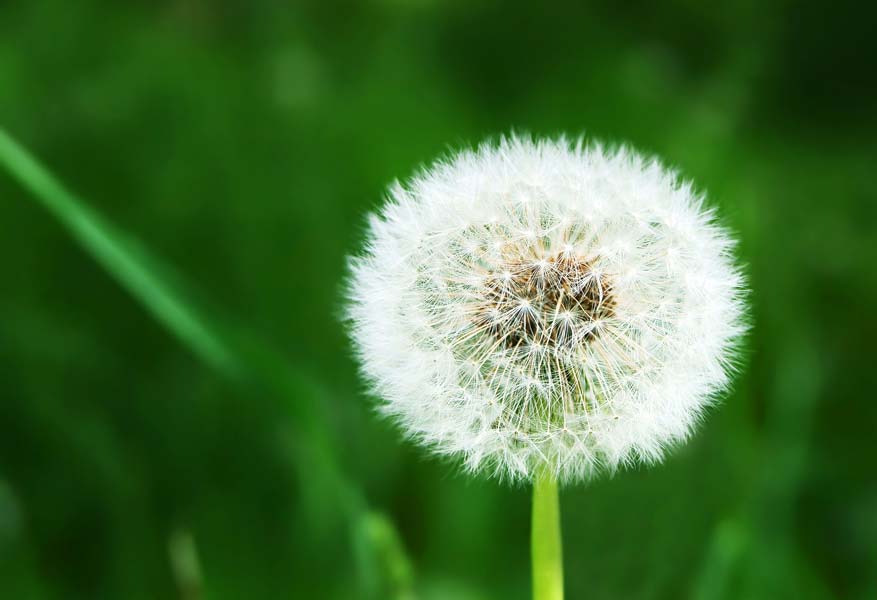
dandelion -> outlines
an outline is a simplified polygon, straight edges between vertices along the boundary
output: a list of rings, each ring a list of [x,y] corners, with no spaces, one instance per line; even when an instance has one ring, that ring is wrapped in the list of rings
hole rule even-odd
[[[733,242],[693,187],[657,162],[625,148],[610,151],[598,145],[511,137],[458,154],[419,173],[407,186],[393,185],[387,204],[371,218],[365,252],[353,260],[348,312],[357,353],[385,413],[396,419],[406,433],[439,454],[459,458],[468,470],[534,484],[534,584],[537,598],[561,598],[557,485],[585,480],[635,462],[657,463],[669,446],[687,438],[705,410],[728,384],[736,341],[743,329],[742,279],[732,257]]]

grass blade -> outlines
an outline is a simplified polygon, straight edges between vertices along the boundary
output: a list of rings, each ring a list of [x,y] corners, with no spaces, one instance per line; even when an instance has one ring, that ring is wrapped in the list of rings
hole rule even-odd
[[[319,420],[319,410],[315,402],[303,403],[302,389],[310,389],[308,378],[290,370],[285,360],[264,343],[227,325],[223,320],[207,317],[207,311],[198,308],[183,290],[187,288],[169,268],[154,257],[141,245],[108,222],[67,189],[25,149],[0,127],[0,164],[52,214],[87,252],[185,346],[211,368],[236,379],[242,375],[253,377],[279,397],[290,400],[287,405],[296,409],[292,417],[297,420],[308,450],[299,452],[301,461],[313,460],[318,455],[322,475],[328,479],[339,507],[350,520],[352,532],[380,532],[380,535],[352,536],[360,554],[364,552],[370,557],[361,562],[370,570],[381,573],[399,598],[410,598],[410,564],[394,527],[386,517],[368,507],[360,490],[344,476],[326,435],[319,435],[327,428]],[[362,572],[363,578],[374,578],[374,573]]]
[[[212,367],[227,371],[234,369],[234,361],[229,350],[192,307],[185,302],[169,282],[164,280],[158,272],[149,266],[150,261],[136,245],[67,190],[25,150],[0,128],[0,161],[14,178],[34,196],[54,217],[60,221],[81,246],[134,296],[163,324],[187,346]]]

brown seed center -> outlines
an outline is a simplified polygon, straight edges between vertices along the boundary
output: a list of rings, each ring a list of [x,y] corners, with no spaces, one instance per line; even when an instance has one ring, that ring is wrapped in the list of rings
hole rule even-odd
[[[484,292],[484,302],[476,316],[476,324],[485,329],[499,342],[508,348],[529,347],[564,347],[571,348],[589,341],[599,334],[600,322],[614,314],[614,301],[610,284],[605,276],[595,271],[591,261],[561,253],[544,259],[506,263],[502,269],[492,274],[487,280]]]

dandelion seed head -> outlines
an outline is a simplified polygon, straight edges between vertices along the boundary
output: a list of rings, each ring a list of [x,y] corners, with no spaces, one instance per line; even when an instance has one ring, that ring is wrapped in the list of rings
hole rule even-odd
[[[688,437],[706,407],[727,387],[736,342],[743,331],[743,280],[732,258],[733,242],[692,187],[656,162],[625,148],[610,151],[600,146],[510,137],[452,157],[420,172],[407,186],[393,185],[386,205],[371,218],[365,251],[351,261],[348,314],[357,353],[385,413],[393,417],[407,434],[441,454],[458,457],[469,469],[520,481],[545,471],[568,483],[630,463],[659,461],[668,447]]]

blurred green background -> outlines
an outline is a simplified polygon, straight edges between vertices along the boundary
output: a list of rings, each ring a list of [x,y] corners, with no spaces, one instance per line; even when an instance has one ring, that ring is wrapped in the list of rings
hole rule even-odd
[[[526,599],[529,595],[529,492],[469,477],[414,447],[374,415],[339,320],[346,256],[360,246],[367,212],[380,204],[387,184],[451,149],[514,129],[544,135],[583,133],[659,154],[703,188],[741,240],[739,252],[751,280],[753,330],[746,343],[746,366],[726,401],[662,467],[627,471],[562,494],[568,598],[877,598],[877,409],[874,359],[877,336],[877,205],[874,182],[877,141],[874,8],[860,3],[737,2],[720,6],[693,1],[544,5],[487,1],[272,2],[6,0],[0,3],[0,125],[84,200],[79,205],[40,185],[46,207],[8,171],[14,152],[5,140],[0,180],[0,595],[8,599],[317,598]]]

